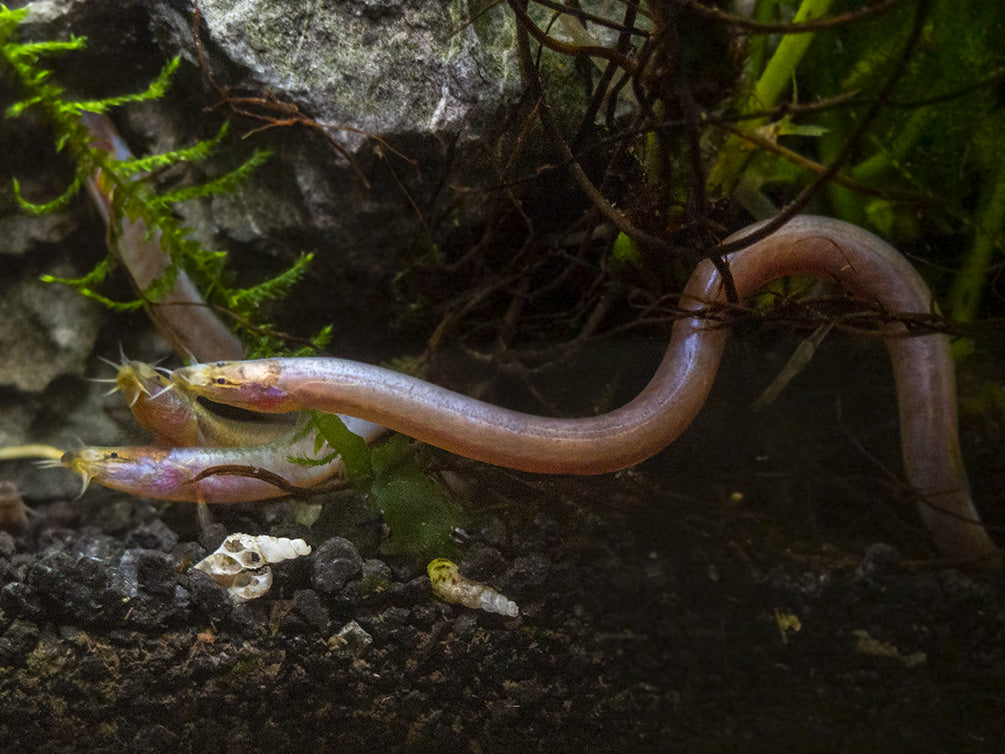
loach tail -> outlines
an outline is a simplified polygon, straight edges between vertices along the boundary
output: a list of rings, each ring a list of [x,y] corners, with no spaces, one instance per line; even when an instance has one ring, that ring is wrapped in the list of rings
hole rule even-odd
[[[52,465],[58,465],[65,452],[61,449],[49,445],[39,444],[27,444],[19,446],[12,446],[0,448],[0,460],[14,460],[35,458],[44,459],[38,463],[41,465],[51,461],[56,462]]]

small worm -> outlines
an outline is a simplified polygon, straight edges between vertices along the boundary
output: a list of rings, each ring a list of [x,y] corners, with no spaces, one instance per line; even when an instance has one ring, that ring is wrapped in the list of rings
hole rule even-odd
[[[617,410],[589,418],[553,418],[513,412],[384,368],[331,358],[270,359],[195,365],[176,370],[170,380],[212,400],[257,411],[280,412],[309,408],[361,417],[457,454],[505,467],[540,473],[600,474],[631,466],[656,453],[678,437],[702,408],[712,385],[729,331],[708,320],[709,309],[725,300],[722,280],[710,261],[699,264],[682,294],[680,307],[694,314],[676,321],[665,356],[651,381],[636,398]],[[904,323],[893,321],[882,326],[897,386],[903,457],[907,479],[919,497],[919,512],[935,543],[949,556],[998,562],[1001,555],[982,524],[972,502],[958,442],[955,375],[947,337],[936,333],[911,338]],[[828,279],[855,297],[877,302],[886,312],[928,314],[934,309],[933,297],[919,274],[895,249],[861,228],[833,219],[800,215],[772,235],[728,256],[728,262],[741,302],[774,279],[798,274]],[[727,241],[758,229],[755,224]]]
[[[445,558],[436,558],[428,564],[427,571],[434,595],[445,602],[459,604],[472,608],[516,618],[520,614],[517,604],[487,585],[466,578],[460,574],[457,565]]]

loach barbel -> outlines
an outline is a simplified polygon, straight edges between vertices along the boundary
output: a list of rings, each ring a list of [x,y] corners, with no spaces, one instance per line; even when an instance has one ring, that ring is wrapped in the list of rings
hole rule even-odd
[[[694,313],[675,322],[666,354],[651,381],[636,398],[617,410],[589,418],[552,418],[510,411],[381,367],[333,358],[282,358],[194,365],[174,371],[171,381],[211,400],[256,411],[275,412],[310,409],[362,417],[451,452],[504,467],[543,473],[598,474],[629,467],[656,453],[678,437],[698,413],[709,395],[729,330],[708,317],[725,299],[722,280],[710,261],[704,261],[694,271],[681,297],[681,310]],[[972,503],[958,442],[955,374],[947,337],[939,333],[911,337],[904,322],[888,321],[881,330],[892,362],[898,397],[902,450],[907,479],[919,498],[919,512],[934,542],[949,556],[998,564],[1001,554],[986,531]],[[728,263],[741,301],[750,299],[760,287],[783,276],[802,275],[828,279],[851,295],[878,305],[886,313],[930,315],[935,305],[925,282],[903,256],[876,236],[856,226],[828,218],[800,215],[771,235],[729,255]],[[759,223],[731,237],[727,243],[759,229]]]

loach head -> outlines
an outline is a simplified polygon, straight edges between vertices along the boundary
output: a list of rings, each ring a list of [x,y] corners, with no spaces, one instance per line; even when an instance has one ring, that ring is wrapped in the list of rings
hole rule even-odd
[[[280,368],[274,360],[254,361],[224,361],[193,365],[176,370],[172,373],[171,384],[179,384],[185,390],[215,402],[261,412],[281,412],[293,410],[297,407],[290,404],[286,393],[278,387]]]
[[[167,378],[153,366],[140,361],[129,359],[123,354],[121,364],[101,356],[97,357],[98,361],[103,361],[111,367],[116,370],[116,376],[112,379],[99,378],[92,381],[97,382],[111,382],[116,384],[106,395],[122,392],[131,408],[142,398],[149,398],[164,390],[168,384]]]
[[[141,398],[148,399],[161,392],[167,387],[168,382],[165,376],[159,372],[151,365],[143,362],[125,360],[117,367],[118,371],[115,380],[117,390],[123,393],[130,407],[134,406]]]
[[[63,466],[72,472],[80,474],[82,478],[82,487],[78,497],[83,495],[87,489],[91,480],[97,476],[99,481],[107,461],[105,453],[100,452],[104,449],[92,448],[84,448],[79,450],[65,452],[60,461]],[[114,460],[115,453],[113,451],[111,460]]]
[[[127,359],[123,353],[121,363],[116,363],[100,356],[96,358],[117,370],[116,377],[112,379],[95,379],[96,382],[111,382],[115,385],[106,395],[121,391],[132,408],[141,397],[149,398],[164,390],[168,384],[167,378],[153,366],[146,363]]]
[[[148,363],[123,358],[119,365],[103,359],[107,363],[116,367],[115,390],[123,394],[136,421],[154,435],[155,444],[167,446],[192,446],[200,443],[198,406],[195,397],[173,389],[164,373],[171,374],[167,370],[159,369]]]
[[[160,462],[169,451],[163,448],[145,447],[86,447],[64,453],[60,462],[66,468],[73,472],[80,474],[83,480],[82,495],[92,479],[104,486],[134,494],[145,494],[148,490],[147,486],[152,478],[165,470]]]

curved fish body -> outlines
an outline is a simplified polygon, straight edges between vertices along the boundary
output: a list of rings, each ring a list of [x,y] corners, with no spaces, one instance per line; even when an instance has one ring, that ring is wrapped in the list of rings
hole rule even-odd
[[[209,399],[253,410],[278,412],[305,409],[356,415],[455,453],[500,466],[542,473],[597,474],[619,470],[648,458],[676,439],[691,423],[710,393],[729,331],[716,316],[726,299],[722,277],[708,260],[697,267],[683,292],[680,307],[692,314],[675,322],[667,351],[653,378],[637,397],[619,409],[593,417],[569,419],[531,415],[502,408],[390,370],[340,359],[312,358],[222,362],[189,366],[175,371],[171,381]],[[999,562],[1001,555],[974,509],[958,443],[955,375],[947,337],[938,333],[912,337],[907,325],[891,316],[882,328],[897,387],[903,455],[907,479],[918,496],[919,511],[934,541],[950,556]],[[933,296],[916,270],[892,247],[861,228],[829,218],[800,216],[773,234],[728,256],[728,264],[741,302],[749,299],[764,285],[783,276],[802,275],[827,279],[851,295],[894,315],[929,315],[934,309]],[[758,230],[755,224],[733,238]]]
[[[184,270],[179,270],[172,288],[162,299],[147,306],[148,312],[162,334],[179,354],[197,359],[242,358],[244,353],[241,343],[207,303]],[[152,233],[144,221],[122,218],[118,222],[113,204],[114,186],[105,174],[99,172],[88,181],[87,188],[93,203],[107,225],[115,254],[128,272],[138,293],[142,293],[170,269],[171,261],[161,244],[159,231]],[[111,158],[121,161],[129,159],[132,155],[110,120],[104,115],[84,112],[79,116],[90,132],[92,145],[108,152]]]

